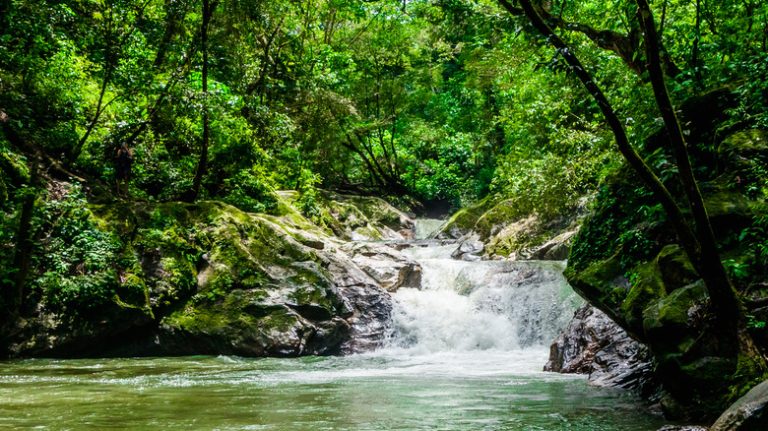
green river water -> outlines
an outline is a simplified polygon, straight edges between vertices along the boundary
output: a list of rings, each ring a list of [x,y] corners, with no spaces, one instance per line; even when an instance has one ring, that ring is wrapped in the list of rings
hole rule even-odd
[[[37,430],[599,430],[656,430],[661,420],[642,411],[636,398],[620,391],[589,387],[585,378],[538,372],[547,351],[530,349],[516,352],[491,352],[459,354],[409,355],[395,352],[344,357],[314,357],[295,359],[247,359],[227,357],[201,357],[77,360],[25,360],[0,363],[0,429]]]

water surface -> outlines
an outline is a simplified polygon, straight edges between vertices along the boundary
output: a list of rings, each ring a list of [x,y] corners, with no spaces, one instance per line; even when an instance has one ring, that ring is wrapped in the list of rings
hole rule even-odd
[[[0,363],[0,429],[75,430],[119,429],[134,430],[586,430],[656,430],[662,422],[641,410],[637,399],[625,392],[590,387],[583,377],[540,372],[540,365],[546,360],[546,351],[529,349],[509,352],[414,354],[404,351],[342,357],[315,357],[292,359],[250,359],[227,357],[61,360],[25,360]]]

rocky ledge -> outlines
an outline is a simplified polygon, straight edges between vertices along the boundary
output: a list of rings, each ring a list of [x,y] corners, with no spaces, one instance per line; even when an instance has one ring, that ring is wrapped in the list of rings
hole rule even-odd
[[[366,200],[367,214],[354,210],[364,198],[355,198],[354,206],[340,196],[329,197],[323,210],[338,217],[332,227],[310,222],[291,206],[290,195],[281,197],[280,215],[246,213],[222,202],[178,203],[120,203],[83,207],[86,222],[97,234],[111,238],[112,268],[97,274],[85,267],[76,268],[75,281],[81,289],[75,298],[54,292],[58,302],[43,302],[26,318],[17,322],[3,345],[7,346],[6,357],[44,356],[61,357],[140,355],[227,354],[250,356],[289,356],[354,352],[373,348],[382,342],[388,329],[392,304],[389,293],[403,286],[419,286],[420,266],[396,250],[382,245],[346,243],[336,235],[361,239],[401,239],[413,226],[411,219],[377,199]]]
[[[601,311],[586,303],[577,310],[568,326],[550,347],[550,358],[544,368],[545,371],[568,373],[588,374],[590,383],[600,386],[619,387],[640,392],[647,395],[652,394],[657,388],[653,374],[653,360],[647,348],[633,339],[619,326]]]

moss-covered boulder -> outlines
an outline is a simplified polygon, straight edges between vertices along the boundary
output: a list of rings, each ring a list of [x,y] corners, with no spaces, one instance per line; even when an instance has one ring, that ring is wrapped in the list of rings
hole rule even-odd
[[[420,267],[393,248],[372,245],[353,247],[303,216],[282,196],[278,215],[247,213],[222,202],[177,203],[156,203],[129,202],[83,207],[91,229],[114,237],[113,260],[104,272],[105,287],[82,293],[78,303],[99,302],[87,315],[66,306],[55,307],[44,293],[38,310],[20,324],[9,339],[7,355],[86,356],[123,355],[231,354],[251,356],[288,356],[353,352],[380,345],[388,329],[392,301],[386,290],[419,283]],[[380,233],[385,222],[395,228],[408,220],[383,202],[361,199],[378,218],[373,220],[360,210],[359,221]],[[388,265],[399,270],[392,274],[380,274],[374,269]],[[48,270],[42,261],[40,271]]]
[[[436,237],[446,239],[460,239],[462,244],[468,240],[474,242],[480,240],[483,244],[483,257],[490,259],[499,258],[547,260],[565,260],[569,252],[571,242],[583,213],[579,210],[568,216],[554,220],[543,220],[536,213],[532,214],[518,208],[513,200],[489,197],[472,206],[459,210],[444,224]]]
[[[676,237],[661,208],[627,166],[605,181],[598,194],[592,213],[585,221],[574,241],[566,273],[569,283],[588,301],[602,310],[635,338],[648,345],[656,361],[656,372],[666,391],[661,403],[669,415],[711,418],[742,394],[761,376],[754,375],[749,358],[723,356],[716,340],[717,330],[712,323],[707,292],[686,255],[676,243]],[[767,292],[759,287],[765,283],[768,258],[765,247],[768,242],[768,208],[765,203],[768,192],[765,174],[768,170],[768,132],[748,129],[726,137],[717,148],[694,150],[701,189],[722,251],[724,263],[737,287],[750,306],[765,300]],[[751,330],[761,349],[766,350],[765,322],[757,319],[750,315]],[[664,177],[669,188],[683,201],[681,190],[673,175]],[[664,152],[656,151],[649,159],[663,167]],[[757,311],[753,305],[749,313]]]
[[[394,240],[409,239],[413,237],[414,229],[414,220],[407,214],[397,209],[379,197],[347,195],[324,191],[317,196],[317,214],[309,218],[315,225],[321,227],[326,233],[344,240],[361,241]],[[296,191],[279,191],[278,195],[280,201],[279,210],[282,216],[290,215],[294,218],[304,216],[296,210],[295,205],[300,196]]]

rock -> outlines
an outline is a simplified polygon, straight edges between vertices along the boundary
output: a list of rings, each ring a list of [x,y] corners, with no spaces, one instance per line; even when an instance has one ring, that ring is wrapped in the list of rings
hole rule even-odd
[[[620,327],[601,311],[587,304],[579,308],[568,326],[550,347],[550,359],[543,370],[564,373],[589,374],[589,381],[597,385],[639,390],[645,392],[653,389],[653,366],[648,350],[642,345],[634,340]]]
[[[281,216],[247,213],[229,205],[217,202],[147,204],[138,202],[88,207],[94,219],[104,230],[116,229],[123,240],[118,272],[119,280],[112,297],[103,298],[106,304],[86,315],[64,315],[41,308],[9,342],[10,356],[69,356],[227,354],[250,356],[290,356],[362,351],[380,346],[389,330],[392,300],[386,289],[394,290],[402,286],[419,287],[421,268],[396,250],[381,244],[363,244],[348,246],[282,202]]]
[[[450,219],[446,222],[436,236],[439,239],[459,239],[474,232],[478,233],[482,237],[487,237],[488,233],[482,233],[477,231],[476,227],[478,219],[495,205],[490,198],[486,198],[473,205],[462,209],[453,214]]]
[[[476,261],[481,259],[481,255],[485,247],[484,243],[475,235],[468,236],[462,240],[457,248],[451,255],[451,258],[468,261]]]
[[[365,243],[348,243],[340,248],[352,256],[352,261],[381,286],[389,292],[394,292],[401,287],[420,288],[421,284],[421,268],[418,263],[410,259],[396,249],[381,244]]]
[[[571,241],[578,231],[577,229],[573,229],[564,232],[549,240],[543,244],[533,249],[528,258],[534,260],[566,260],[568,256]]]
[[[747,394],[740,398],[734,403],[721,415],[710,429],[710,431],[763,431],[768,429],[768,379],[751,389]]]
[[[396,240],[404,240],[412,238],[415,224],[413,219],[405,213],[395,208],[381,198],[346,195],[328,192],[323,192],[320,200],[321,214],[319,223],[329,228],[337,238],[346,240],[361,241]]]

